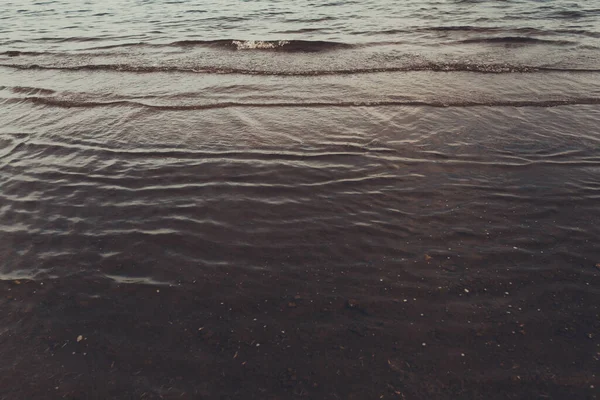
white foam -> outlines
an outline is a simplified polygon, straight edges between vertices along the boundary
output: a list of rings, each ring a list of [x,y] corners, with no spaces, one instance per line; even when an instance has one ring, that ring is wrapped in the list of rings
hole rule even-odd
[[[30,280],[34,281],[36,280],[55,279],[59,277],[55,275],[51,275],[47,274],[47,270],[17,270],[4,273],[0,273],[0,281]]]
[[[290,43],[287,41],[269,42],[263,41],[252,41],[254,40],[246,41],[236,41],[238,40],[232,42],[236,46],[238,50],[259,49],[272,49],[284,46]]]
[[[141,284],[146,285],[167,286],[171,283],[165,282],[157,281],[149,277],[131,277],[116,275],[111,275],[105,274],[104,276],[120,284]]]

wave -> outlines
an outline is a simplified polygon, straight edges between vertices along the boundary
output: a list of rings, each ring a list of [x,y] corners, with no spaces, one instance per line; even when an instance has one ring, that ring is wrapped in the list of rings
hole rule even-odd
[[[26,52],[20,51],[7,51],[3,52],[0,52],[0,56],[14,57],[25,56],[25,55],[34,56],[43,55],[49,53],[39,52],[34,52],[30,51]]]
[[[11,88],[11,91],[14,93],[29,95],[51,95],[55,93],[55,91],[54,90],[41,88],[31,87],[16,86]]]
[[[552,40],[535,38],[531,37],[517,36],[508,36],[504,37],[492,37],[474,38],[457,41],[457,43],[471,44],[480,43],[503,44],[542,44],[565,45],[570,45],[577,44],[576,42],[564,40]]]
[[[328,28],[301,28],[299,29],[294,29],[284,30],[276,32],[276,33],[283,34],[302,34],[306,33],[323,32],[328,30]]]
[[[333,16],[322,16],[324,17],[308,18],[290,18],[285,20],[285,22],[290,23],[308,23],[325,22],[338,20],[339,19]]]
[[[106,40],[106,38],[101,36],[99,37],[77,37],[42,37],[30,39],[31,41],[38,42],[62,43],[71,42],[96,42]]]
[[[458,25],[456,26],[443,26],[421,27],[414,27],[410,29],[396,29],[378,32],[374,33],[390,34],[420,32],[443,32],[469,33],[514,34],[521,35],[526,34],[530,35],[545,36],[565,35],[584,36],[596,38],[600,38],[600,33],[581,29],[544,29],[532,27],[523,27],[519,28],[515,27],[483,26]]]
[[[304,52],[308,53],[329,51],[354,48],[356,45],[347,43],[331,41],[293,40],[250,40],[228,39],[217,39],[213,40],[183,40],[167,43],[132,42],[91,47],[86,50],[97,50],[127,48],[140,48],[147,47],[151,48],[172,47],[202,47],[227,50],[266,50],[282,52]],[[55,54],[57,53],[24,52],[18,51],[7,51],[0,54],[10,56]],[[297,33],[317,31],[320,29],[306,29],[295,31]],[[291,30],[285,33],[292,33]]]
[[[586,11],[580,10],[561,10],[551,13],[548,17],[552,19],[575,19],[584,18],[594,14],[593,10],[584,10]]]
[[[387,101],[364,101],[316,102],[282,102],[260,103],[227,102],[187,105],[157,105],[127,100],[105,101],[81,101],[48,97],[32,97],[6,99],[4,103],[22,103],[26,102],[63,108],[129,107],[147,108],[168,111],[202,110],[232,108],[290,108],[294,107],[313,108],[379,107],[388,106],[433,107],[439,108],[454,107],[532,107],[545,108],[576,105],[595,105],[600,104],[600,98],[592,97],[549,100],[509,100],[487,101]]]
[[[174,65],[155,66],[122,64],[47,65],[31,64],[0,64],[1,67],[23,70],[99,71],[108,71],[138,73],[187,73],[210,74],[233,74],[256,75],[289,76],[347,75],[372,73],[425,71],[438,72],[467,72],[491,74],[524,73],[560,72],[577,73],[598,73],[600,69],[587,69],[533,66],[521,65],[485,63],[439,62],[422,62],[424,63],[397,66],[391,67],[387,66],[379,67],[344,69],[320,70],[269,70],[204,66],[190,67]]]
[[[173,42],[169,45],[176,46],[201,46],[228,49],[231,50],[268,50],[286,52],[316,52],[329,51],[339,49],[346,49],[354,47],[353,45],[339,42],[325,41],[289,40],[261,41],[250,40],[228,40],[190,40]]]

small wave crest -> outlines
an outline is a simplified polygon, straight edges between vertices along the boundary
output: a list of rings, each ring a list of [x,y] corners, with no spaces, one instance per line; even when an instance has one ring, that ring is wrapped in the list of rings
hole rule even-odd
[[[31,56],[42,55],[45,53],[39,52],[25,51],[27,52],[21,51],[12,50],[10,51],[0,52],[0,56],[15,57],[23,56],[27,55]]]
[[[386,100],[378,101],[300,102],[270,102],[266,103],[258,102],[222,102],[186,105],[177,104],[157,105],[128,100],[102,101],[86,101],[66,99],[55,97],[40,97],[32,96],[23,98],[8,99],[6,102],[20,103],[25,102],[36,104],[65,108],[129,107],[138,107],[169,111],[201,110],[231,108],[290,108],[295,107],[316,108],[365,107],[401,106],[416,107],[515,107],[539,107],[544,108],[575,105],[595,105],[600,104],[600,98],[591,97],[556,99],[558,100],[517,100],[463,101],[404,101]]]
[[[352,48],[354,45],[339,42],[321,41],[291,40],[278,40],[272,41],[250,40],[215,40],[211,41],[197,40],[188,40],[184,41],[177,41],[170,44],[174,46],[202,46],[216,48],[220,48],[232,50],[265,50],[285,52],[316,52],[329,51],[339,49]]]
[[[230,50],[258,50],[297,53],[313,53],[355,48],[355,45],[347,43],[330,41],[290,40],[249,40],[227,39],[220,39],[218,40],[185,40],[162,44],[139,42],[117,44],[88,48],[88,50],[116,49],[123,48],[141,48],[148,47],[152,48],[171,47],[203,47],[215,49]],[[0,52],[0,56],[12,57],[46,55],[53,53],[11,50]]]
[[[54,70],[77,71],[108,71],[138,73],[182,73],[215,74],[269,75],[276,76],[309,76],[365,74],[374,73],[397,72],[429,71],[434,72],[466,72],[490,74],[527,73],[561,72],[576,73],[599,73],[600,69],[569,68],[520,65],[501,63],[476,63],[454,62],[426,62],[392,66],[339,69],[318,69],[314,70],[294,69],[283,69],[277,70],[212,66],[155,65],[111,64],[50,64],[46,65],[36,64],[0,64],[1,67],[23,70]]]
[[[13,93],[29,95],[51,95],[55,93],[55,91],[50,89],[41,88],[33,87],[16,86],[11,88],[11,90]]]
[[[539,45],[543,44],[560,45],[572,45],[577,43],[575,42],[564,40],[557,40],[541,39],[532,37],[522,36],[505,36],[503,37],[486,37],[466,39],[458,41],[459,43],[468,44],[480,44],[478,43],[513,45],[520,45],[535,44]]]

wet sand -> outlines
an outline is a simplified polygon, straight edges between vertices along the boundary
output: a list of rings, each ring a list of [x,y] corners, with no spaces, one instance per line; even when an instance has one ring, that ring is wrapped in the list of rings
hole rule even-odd
[[[15,360],[10,369],[5,363],[0,384],[4,389],[3,398],[119,398],[191,398],[241,398],[264,399],[295,398],[407,398],[449,399],[454,398],[594,398],[596,378],[592,376],[598,361],[597,335],[599,319],[590,305],[597,303],[598,295],[577,288],[584,282],[598,286],[598,278],[570,272],[557,265],[554,273],[520,273],[518,279],[468,279],[463,268],[437,267],[437,258],[414,263],[413,268],[437,269],[441,286],[449,274],[466,277],[461,284],[432,289],[402,270],[403,287],[390,286],[388,274],[381,270],[382,280],[374,279],[371,266],[343,271],[284,272],[274,273],[225,268],[208,274],[197,282],[182,282],[173,287],[112,283],[96,280],[30,281],[2,282],[2,346],[5,359]]]

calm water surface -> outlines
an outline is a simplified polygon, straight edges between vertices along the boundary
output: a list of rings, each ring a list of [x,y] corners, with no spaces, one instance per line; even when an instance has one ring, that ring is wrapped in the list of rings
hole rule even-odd
[[[0,8],[0,304],[0,399],[7,399],[509,399],[596,399],[600,385],[600,7],[599,1],[431,1],[119,1],[71,1],[3,2]]]

